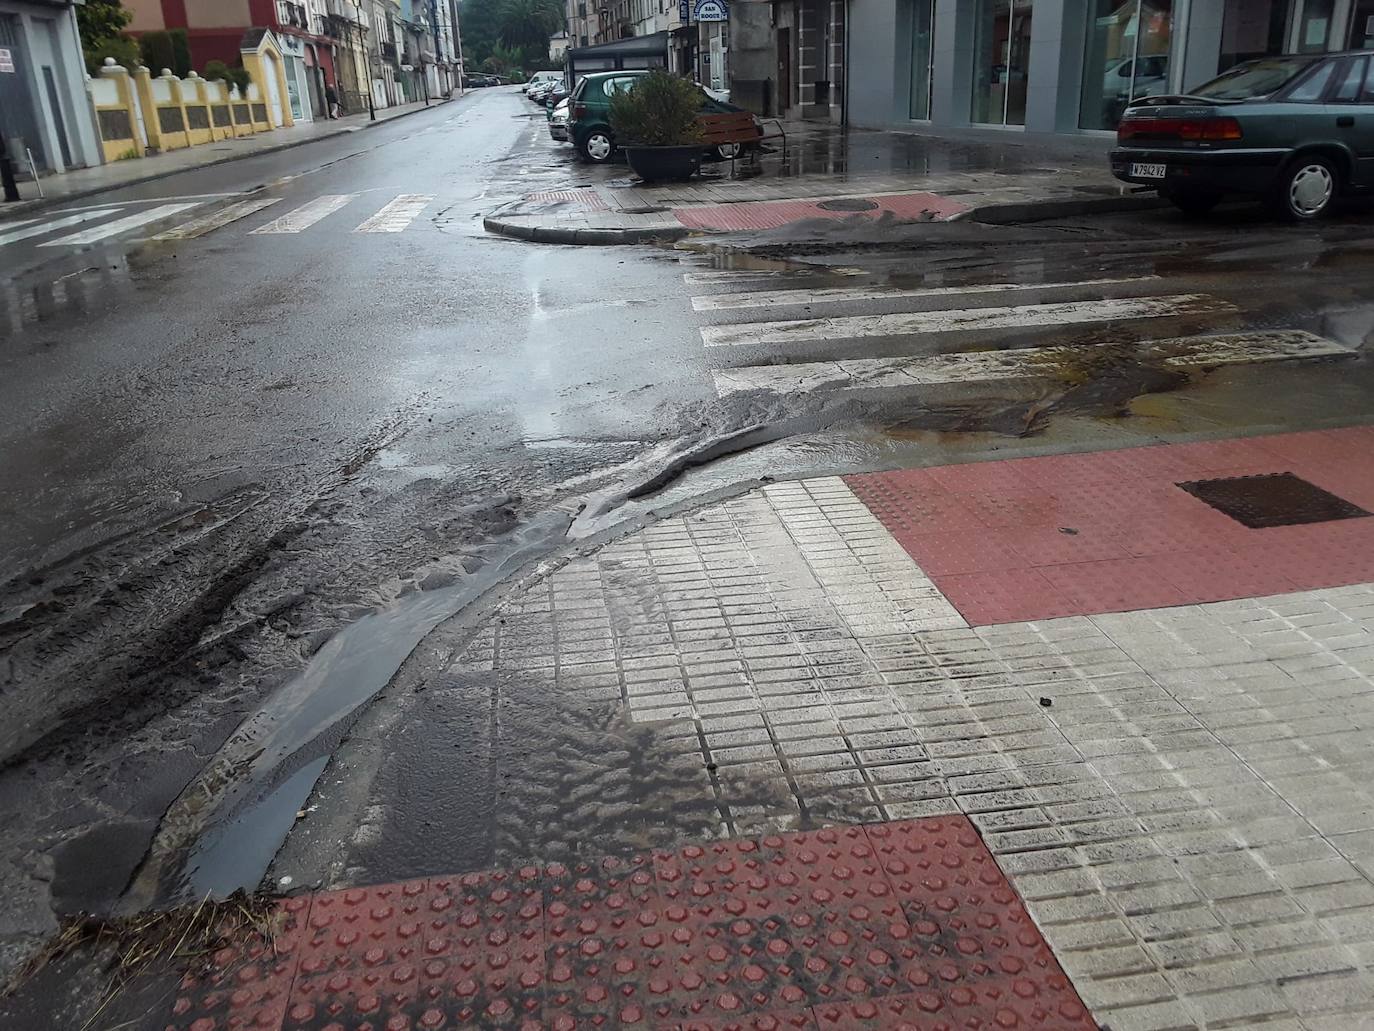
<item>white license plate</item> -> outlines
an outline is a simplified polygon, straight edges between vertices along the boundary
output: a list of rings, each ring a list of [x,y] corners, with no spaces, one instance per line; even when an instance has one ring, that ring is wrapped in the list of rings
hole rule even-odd
[[[1133,163],[1130,167],[1130,175],[1134,178],[1157,179],[1165,179],[1168,165],[1156,163]]]

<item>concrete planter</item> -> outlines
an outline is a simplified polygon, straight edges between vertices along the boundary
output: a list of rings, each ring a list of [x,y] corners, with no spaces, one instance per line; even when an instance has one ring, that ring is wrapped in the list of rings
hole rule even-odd
[[[683,146],[644,146],[628,145],[623,147],[629,166],[633,172],[646,182],[671,181],[682,181],[690,178],[698,172],[702,163],[703,150],[700,144]]]

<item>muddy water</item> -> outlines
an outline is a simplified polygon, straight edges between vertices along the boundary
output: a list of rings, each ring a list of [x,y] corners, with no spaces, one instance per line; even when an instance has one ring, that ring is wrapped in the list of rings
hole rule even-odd
[[[532,558],[549,550],[566,529],[567,517],[550,514],[522,527],[479,571],[457,585],[413,594],[344,628],[319,650],[303,671],[272,694],[261,708],[242,723],[194,782],[164,816],[159,833],[124,903],[140,909],[158,898],[228,894],[237,889],[255,889],[325,765],[331,747],[342,736],[347,720],[386,685],[406,658],[429,632]]]

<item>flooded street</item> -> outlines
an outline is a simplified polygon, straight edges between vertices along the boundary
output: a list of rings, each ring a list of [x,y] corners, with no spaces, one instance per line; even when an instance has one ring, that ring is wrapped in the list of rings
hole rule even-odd
[[[355,137],[194,172],[110,195],[111,206],[238,192],[261,183],[282,213],[323,197],[349,197],[349,216],[297,232],[261,232],[269,213],[191,240],[112,239],[80,250],[6,246],[0,356],[6,491],[1,502],[0,803],[10,822],[0,853],[4,955],[14,962],[69,914],[127,914],[239,891],[332,888],[615,851],[655,848],[768,823],[802,793],[779,780],[699,763],[696,729],[672,712],[632,719],[634,689],[604,628],[666,624],[663,603],[625,537],[772,482],[1346,426],[1367,420],[1374,391],[1374,213],[1359,204],[1318,226],[1283,226],[1242,205],[1193,222],[1168,209],[996,225],[973,222],[800,228],[688,240],[675,246],[573,247],[520,243],[482,233],[483,211],[579,174],[517,94],[494,90]],[[843,153],[801,137],[764,172],[773,177],[989,169],[986,154],[911,145],[870,151],[857,133]],[[402,190],[434,197],[423,219],[395,237],[355,232],[359,220]],[[586,599],[602,606],[585,636],[544,616]],[[855,815],[821,796],[803,816]],[[578,560],[613,549],[582,582]],[[1038,174],[1008,156],[1008,177]]]

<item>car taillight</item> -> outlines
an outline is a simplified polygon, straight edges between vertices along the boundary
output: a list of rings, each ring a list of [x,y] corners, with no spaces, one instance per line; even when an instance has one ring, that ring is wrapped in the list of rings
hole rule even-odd
[[[587,113],[587,108],[585,104],[578,103],[572,106],[571,113],[574,120],[585,117]]]
[[[1234,141],[1243,139],[1242,127],[1238,119],[1227,117],[1197,119],[1124,119],[1118,127],[1118,142],[1124,142],[1135,138],[1176,139],[1188,141]]]

